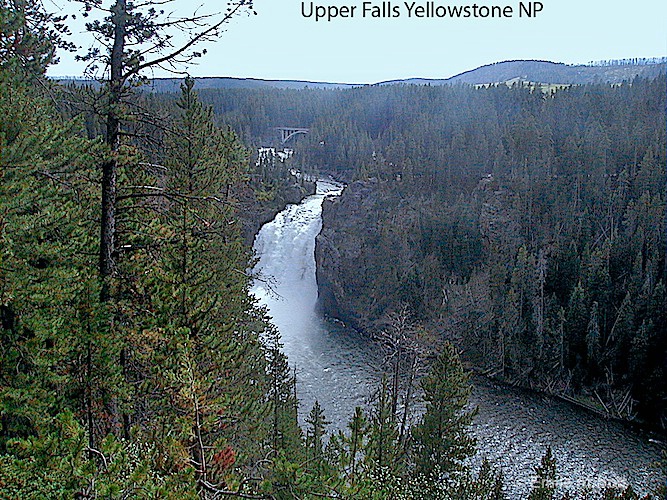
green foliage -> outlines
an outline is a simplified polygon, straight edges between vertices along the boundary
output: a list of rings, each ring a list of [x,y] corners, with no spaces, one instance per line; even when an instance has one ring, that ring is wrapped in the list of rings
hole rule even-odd
[[[443,474],[461,469],[463,461],[475,452],[475,439],[468,434],[468,429],[477,411],[467,409],[468,400],[471,390],[468,376],[463,367],[455,347],[447,342],[443,345],[440,353],[430,368],[429,374],[420,381],[426,404],[426,410],[420,422],[413,426],[412,431],[415,450],[415,460],[418,471],[425,474],[437,466]]]
[[[274,454],[284,453],[295,461],[303,458],[302,433],[297,421],[298,401],[296,395],[296,376],[290,372],[286,356],[281,350],[282,346],[279,339],[279,333],[275,327],[269,325],[265,342],[266,346],[268,378],[269,387],[268,392],[268,399],[271,405],[271,420],[270,425],[271,447]]]
[[[197,498],[212,490],[251,491],[253,486],[242,485],[243,477],[267,454],[270,402],[267,375],[267,352],[260,338],[268,323],[248,295],[249,279],[243,271],[250,263],[235,218],[232,189],[243,180],[248,155],[231,131],[217,129],[189,86],[185,84],[181,119],[174,127],[162,160],[169,170],[155,174],[128,167],[120,180],[146,186],[155,181],[162,191],[125,191],[119,219],[124,246],[117,262],[122,273],[112,282],[115,303],[101,302],[98,262],[99,178],[93,167],[105,156],[99,144],[80,138],[78,123],[61,124],[47,102],[33,95],[21,80],[1,69],[0,152],[1,321],[0,404],[2,411],[0,497],[71,498],[78,494],[118,498]],[[122,147],[119,158],[129,166],[142,156],[138,149]],[[296,416],[285,409],[285,423],[296,433]]]
[[[489,462],[484,460],[476,477],[468,471],[461,472],[454,474],[446,474],[437,466],[427,473],[421,474],[407,482],[406,487],[399,498],[425,498],[439,500],[502,500],[506,498],[503,492],[504,485],[501,473],[495,471]]]
[[[394,395],[393,390],[386,377],[384,377],[375,397],[374,406],[371,412],[369,421],[368,440],[365,452],[365,461],[368,468],[375,471],[384,471],[394,474],[402,470],[404,464],[402,451],[399,445],[399,429],[396,421],[397,417],[392,404]]]
[[[25,439],[13,439],[8,443],[7,454],[0,456],[0,490],[4,498],[71,498],[86,485],[85,477],[91,473],[90,466],[85,457],[87,439],[83,431],[71,414],[61,414],[45,423],[40,433]]]
[[[548,447],[541,461],[539,466],[535,467],[535,472],[537,477],[529,495],[529,500],[550,500],[554,498],[556,487],[557,473],[556,460],[552,453],[551,447]]]
[[[326,420],[323,409],[316,400],[305,421],[306,425],[306,433],[305,437],[306,451],[308,460],[315,464],[322,463],[324,459],[324,438],[326,431],[326,427],[330,422]]]
[[[107,312],[99,303],[95,253],[96,249],[95,174],[87,166],[100,152],[98,146],[77,136],[77,123],[60,124],[47,102],[30,94],[25,86],[3,70],[0,74],[0,85],[3,96],[0,129],[0,156],[2,161],[0,207],[2,248],[0,282],[2,318],[2,405],[6,423],[1,441],[13,436],[24,437],[38,431],[38,423],[65,408],[71,408],[80,416],[87,413],[90,426],[106,412],[107,396],[116,392],[118,370],[106,359],[98,357],[99,349],[114,342],[104,335]]]
[[[62,413],[44,423],[43,431],[38,435],[25,439],[15,439],[9,443],[7,455],[0,456],[0,488],[3,498],[27,498],[31,499],[54,498],[72,498],[80,496],[111,498],[151,498],[194,499],[199,497],[192,488],[192,469],[168,475],[160,474],[155,461],[156,455],[150,444],[120,442],[110,435],[103,440],[99,450],[92,450],[87,446],[88,438],[85,433],[71,413]]]
[[[166,169],[153,178],[140,170],[128,172],[137,180],[127,179],[148,191],[135,189],[119,197],[120,209],[143,210],[151,218],[123,223],[123,233],[130,256],[122,262],[122,275],[130,278],[120,282],[123,299],[119,303],[125,324],[132,375],[141,382],[136,392],[141,404],[135,406],[133,412],[138,425],[137,436],[160,444],[164,470],[173,471],[192,466],[200,489],[226,489],[237,482],[235,470],[241,475],[265,455],[271,404],[283,394],[285,381],[275,381],[281,394],[272,400],[267,378],[267,358],[259,335],[267,328],[266,319],[255,308],[248,294],[249,278],[241,271],[249,266],[249,254],[243,244],[235,214],[232,188],[243,180],[247,159],[246,152],[233,133],[214,126],[210,110],[202,106],[193,90],[193,80],[185,80],[178,105],[180,113],[166,139],[162,163]],[[277,338],[270,347],[274,363],[282,362],[275,353]]]
[[[465,432],[475,412],[466,408],[470,384],[454,347],[447,342],[422,383],[427,411],[409,434],[397,419],[399,359],[392,383],[383,382],[370,415],[357,408],[346,431],[326,438],[326,418],[317,403],[308,418],[305,439],[297,425],[295,388],[277,333],[248,295],[250,258],[242,239],[237,195],[249,186],[248,152],[231,129],[216,126],[217,119],[233,124],[248,141],[259,141],[274,121],[312,127],[298,162],[355,179],[364,198],[339,234],[366,250],[351,279],[358,302],[352,311],[366,326],[408,304],[418,317],[469,348],[471,356],[506,377],[570,391],[588,386],[625,416],[639,415],[656,423],[664,421],[666,339],[664,226],[664,77],[629,85],[573,87],[547,96],[522,88],[367,87],[343,92],[292,91],[206,92],[206,99],[223,112],[219,118],[201,102],[188,78],[166,122],[130,123],[122,97],[109,98],[108,126],[124,122],[125,136],[109,140],[119,181],[111,302],[104,300],[99,268],[100,164],[110,164],[110,154],[97,142],[85,140],[80,121],[64,122],[40,92],[50,89],[41,78],[66,30],[60,18],[46,14],[41,3],[9,0],[0,3],[0,323],[0,495],[4,498],[201,498],[241,494],[287,498],[503,498],[502,477],[485,461],[476,475],[462,464],[474,452],[474,440]],[[167,42],[156,12],[146,5],[124,12],[131,28],[120,69],[132,81],[144,67],[141,43],[163,50]],[[253,181],[263,190],[254,197],[281,201],[278,187],[293,179],[278,164],[260,164]],[[536,471],[538,478],[530,498],[553,498],[557,467],[550,448]],[[108,41],[115,18],[90,22],[89,29]],[[154,114],[165,101],[142,95],[133,104]],[[602,492],[603,499],[637,498],[630,488]],[[83,59],[107,63],[110,55],[93,51]],[[88,133],[95,136],[99,125],[88,120]]]
[[[353,415],[348,424],[349,436],[340,436],[339,440],[342,448],[339,457],[339,465],[346,474],[350,481],[354,483],[358,471],[361,467],[364,450],[367,450],[368,421],[363,411],[360,407],[356,407]]]
[[[63,40],[63,35],[68,34],[68,29],[64,23],[65,17],[50,14],[44,11],[42,0],[3,0],[0,4],[0,67],[12,71],[19,71],[25,76],[39,76],[43,75],[48,65],[56,62],[55,52],[57,48],[72,49],[72,44]]]

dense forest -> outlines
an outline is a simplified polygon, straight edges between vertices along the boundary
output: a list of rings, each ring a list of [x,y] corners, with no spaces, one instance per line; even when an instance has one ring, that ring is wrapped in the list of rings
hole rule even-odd
[[[412,315],[442,337],[456,342],[474,365],[489,374],[579,400],[602,413],[628,419],[640,419],[664,429],[667,424],[667,350],[665,296],[665,75],[616,85],[598,84],[554,88],[531,85],[494,85],[481,87],[375,86],[335,91],[207,91],[203,96],[226,122],[231,123],[250,141],[259,139],[272,122],[310,127],[311,133],[298,140],[299,161],[353,182],[338,202],[325,205],[324,230],[318,241],[319,278],[324,311],[376,336],[388,316],[408,305]],[[346,260],[343,251],[330,252],[353,245],[364,249]]]
[[[656,124],[664,105],[664,79],[614,87],[572,88],[546,96],[530,89],[403,88],[234,94],[198,97],[193,79],[185,78],[176,97],[141,93],[142,71],[171,57],[158,2],[134,4],[120,0],[87,26],[101,45],[81,58],[103,68],[99,86],[63,88],[44,77],[58,50],[69,49],[67,20],[47,13],[40,2],[0,1],[0,498],[243,498],[505,499],[502,474],[487,462],[473,470],[468,460],[476,451],[467,429],[476,412],[467,405],[471,385],[457,348],[476,335],[489,363],[507,362],[508,373],[522,374],[523,365],[543,362],[534,351],[517,354],[521,341],[563,330],[568,343],[557,373],[573,372],[572,382],[590,387],[608,372],[621,379],[613,391],[640,374],[620,353],[630,348],[654,388],[662,390],[658,364],[664,352],[664,249],[660,246],[664,205],[660,165],[664,165],[664,128]],[[400,242],[395,268],[373,274],[388,301],[369,311],[369,321],[389,315],[399,327],[406,306],[431,335],[432,343],[422,348],[430,370],[418,381],[425,412],[411,423],[399,402],[397,364],[378,389],[371,408],[354,412],[346,431],[326,437],[327,420],[317,402],[300,430],[293,375],[280,348],[280,336],[250,293],[252,256],[246,232],[295,195],[292,178],[272,158],[251,162],[249,148],[273,126],[266,117],[313,128],[301,141],[297,162],[377,186],[374,227],[387,229],[381,244]],[[475,306],[490,308],[491,321],[464,328],[444,330],[447,306],[475,322],[484,317],[455,297],[437,308],[423,291],[448,285],[472,289],[481,281],[489,290]],[[557,489],[557,459],[548,448],[533,472],[532,499],[572,498],[575,493]],[[194,41],[211,38],[237,11],[253,7],[239,0],[217,26],[195,17],[171,27],[192,31]],[[484,225],[476,208],[511,213],[506,222]],[[588,498],[638,498],[631,489],[581,493]],[[546,194],[562,198],[563,215],[548,208]],[[101,4],[82,0],[85,13],[93,16]],[[501,331],[506,355],[493,358]],[[545,220],[531,233],[527,220],[539,216]],[[550,355],[553,346],[545,340],[539,354]],[[642,397],[647,409],[661,404]],[[572,325],[585,325],[585,337]]]

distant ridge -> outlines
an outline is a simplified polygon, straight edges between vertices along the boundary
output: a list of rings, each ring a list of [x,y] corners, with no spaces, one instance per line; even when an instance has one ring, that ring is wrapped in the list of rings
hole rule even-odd
[[[464,83],[474,85],[500,83],[515,81],[524,81],[548,84],[618,83],[631,80],[637,76],[646,77],[654,77],[665,72],[666,64],[664,59],[650,60],[645,64],[622,61],[618,63],[608,62],[603,62],[592,65],[570,65],[539,60],[516,60],[499,62],[483,66],[467,71],[446,79],[428,79],[418,78],[381,82],[380,85],[401,84],[419,84],[442,85],[456,83]]]
[[[613,61],[603,61],[586,65],[571,65],[540,60],[513,60],[499,62],[482,66],[445,79],[412,78],[384,81],[373,85],[393,85],[400,84],[433,85],[464,84],[479,85],[522,81],[546,84],[562,84],[617,83],[631,80],[637,76],[651,78],[666,72],[667,58],[655,58]],[[217,77],[196,77],[197,89],[266,89],[270,88],[283,89],[341,89],[365,86],[361,84],[303,81],[299,80],[268,80],[252,78]],[[162,93],[178,92],[182,78],[157,78],[150,81],[146,88],[153,92]],[[90,80],[75,78],[54,78],[60,82],[81,85],[94,83]]]
[[[637,76],[646,77],[654,77],[665,72],[665,60],[658,63],[632,64],[625,61],[621,64],[569,65],[547,61],[531,60],[518,60],[516,61],[506,61],[480,67],[457,75],[449,79],[450,82],[477,84],[506,82],[514,79],[549,84],[557,84],[618,83],[631,80]]]
[[[359,87],[364,84],[337,83],[290,80],[268,80],[252,78],[218,77],[195,77],[197,89],[265,89],[269,88],[282,89],[335,89]],[[180,91],[180,84],[184,82],[182,78],[156,78],[149,81],[142,89],[158,93],[175,93]],[[86,85],[99,86],[98,82],[87,78],[67,76],[63,77],[56,77],[52,79],[64,84]]]
[[[320,89],[331,89],[350,88],[358,85],[343,83],[317,82],[293,80],[269,80],[250,78],[216,77],[196,77],[197,89],[217,89],[221,88],[234,89],[259,89],[266,88],[289,89],[303,89],[307,88]],[[182,79],[164,78],[152,79],[149,85],[154,92],[175,92],[179,91]]]

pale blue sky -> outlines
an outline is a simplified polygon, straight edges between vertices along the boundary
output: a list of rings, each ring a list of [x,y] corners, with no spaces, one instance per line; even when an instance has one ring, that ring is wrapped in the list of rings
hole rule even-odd
[[[378,19],[362,16],[362,0],[319,0],[314,5],[357,6],[354,18],[318,22],[301,16],[301,0],[255,0],[256,17],[243,15],[233,20],[217,43],[207,44],[208,53],[198,64],[187,68],[193,76],[221,76],[359,83],[369,83],[409,77],[445,78],[481,65],[508,59],[541,59],[569,63],[585,63],[593,60],[667,56],[667,0],[606,1],[602,0],[542,0],[545,9],[533,19],[518,17],[519,0],[434,0],[435,5],[510,5],[515,12],[512,19],[408,19],[404,1],[392,1],[391,5],[400,8],[401,17]],[[222,0],[174,0],[183,13],[201,7],[212,12],[222,4]],[[63,55],[61,64],[51,69],[51,75],[80,75],[83,67],[74,63],[71,57]],[[47,0],[66,10],[76,4],[68,0]],[[87,43],[80,29],[75,29],[75,41]],[[426,4],[427,0],[418,0],[417,4]],[[372,5],[383,5],[380,0]]]

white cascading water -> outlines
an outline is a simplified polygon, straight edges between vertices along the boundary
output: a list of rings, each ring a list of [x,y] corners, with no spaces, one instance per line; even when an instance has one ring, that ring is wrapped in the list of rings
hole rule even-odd
[[[326,322],[316,314],[315,307],[318,295],[314,257],[315,239],[321,228],[322,203],[326,196],[339,196],[343,188],[340,184],[328,181],[318,181],[316,194],[308,197],[299,205],[291,205],[277,215],[274,220],[264,225],[255,239],[254,248],[258,261],[254,270],[259,275],[251,291],[268,310],[273,322],[278,328],[291,366],[296,367],[301,419],[307,414],[317,398],[334,428],[343,428],[357,405],[365,405],[377,379],[372,354],[367,343],[361,341],[355,333]]]
[[[291,366],[296,368],[301,423],[317,398],[331,423],[330,430],[344,429],[356,405],[368,406],[369,397],[377,387],[379,378],[379,356],[372,344],[355,333],[334,323],[324,321],[315,312],[318,291],[314,257],[315,239],[321,228],[322,201],[328,196],[339,196],[343,187],[333,182],[319,181],[316,194],[308,197],[300,204],[289,206],[261,228],[253,247],[259,260],[254,270],[261,275],[251,291],[267,309],[279,331]],[[538,463],[547,445],[551,445],[558,460],[559,477],[563,484],[575,489],[585,486],[600,489],[606,485],[625,487],[629,482],[645,492],[660,480],[657,469],[651,465],[660,458],[660,448],[649,442],[644,435],[631,432],[618,423],[604,420],[560,402],[532,393],[490,383],[478,377],[471,400],[480,409],[471,429],[478,439],[479,458],[485,456],[502,468],[506,481],[506,492],[510,498],[521,498],[527,495],[533,479],[529,473]]]

